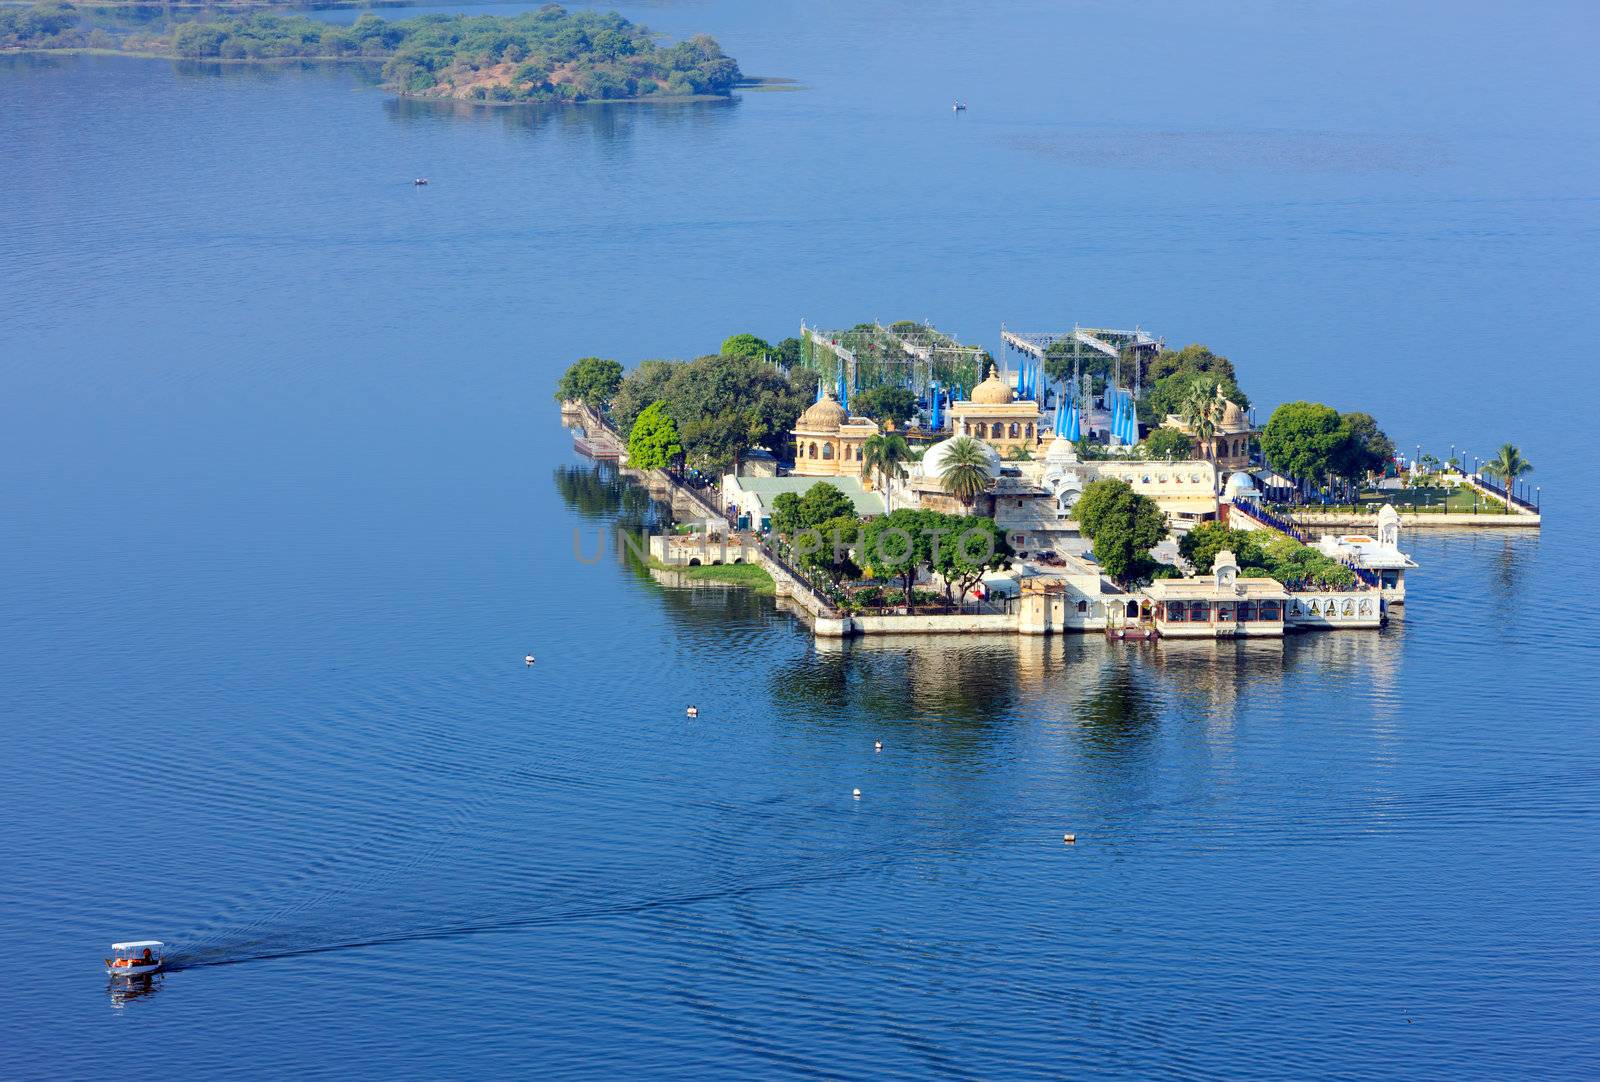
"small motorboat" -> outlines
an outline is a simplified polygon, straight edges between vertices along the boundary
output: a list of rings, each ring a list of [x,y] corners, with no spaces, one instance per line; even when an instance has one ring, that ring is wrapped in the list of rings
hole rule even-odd
[[[413,182],[414,186],[426,186],[429,184],[429,180],[424,177],[418,177]]]
[[[967,104],[956,100],[953,104],[953,112],[960,112],[967,111]]]
[[[109,977],[137,977],[152,974],[160,970],[164,962],[164,943],[154,940],[112,943],[113,957],[105,959],[106,972]]]

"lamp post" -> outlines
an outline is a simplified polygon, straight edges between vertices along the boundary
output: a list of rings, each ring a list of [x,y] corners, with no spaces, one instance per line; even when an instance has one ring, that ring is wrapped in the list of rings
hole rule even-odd
[[[1536,511],[1540,509],[1541,503],[1542,486],[1535,486],[1534,492],[1535,496],[1535,509]]]

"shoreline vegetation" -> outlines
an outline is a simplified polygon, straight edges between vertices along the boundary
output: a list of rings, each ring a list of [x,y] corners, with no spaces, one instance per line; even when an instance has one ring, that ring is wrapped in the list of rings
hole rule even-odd
[[[300,15],[266,11],[187,18],[124,18],[111,8],[52,3],[0,9],[0,52],[81,52],[179,60],[254,63],[293,61],[363,61],[382,65],[382,87],[401,96],[497,104],[563,104],[670,101],[728,97],[734,87],[749,82],[713,38],[702,34],[672,45],[659,45],[653,33],[615,13],[569,12],[554,3],[520,15],[426,15],[391,21],[367,12],[345,27]]]

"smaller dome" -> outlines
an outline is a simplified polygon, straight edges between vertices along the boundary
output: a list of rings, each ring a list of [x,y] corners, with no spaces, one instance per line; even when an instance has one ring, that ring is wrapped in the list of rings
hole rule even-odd
[[[952,445],[963,439],[976,443],[984,451],[986,463],[985,468],[986,472],[991,479],[998,477],[1002,469],[1002,461],[998,453],[989,445],[972,437],[959,436],[939,442],[928,448],[921,461],[921,474],[924,478],[936,480],[942,478],[945,461]]]
[[[1063,437],[1058,436],[1048,446],[1045,457],[1046,462],[1052,466],[1071,464],[1077,462],[1076,448],[1072,442]]]
[[[823,398],[805,410],[800,416],[796,424],[796,430],[815,431],[836,431],[849,419],[846,411],[829,390]]]
[[[970,401],[977,404],[1008,404],[1014,401],[1014,389],[998,378],[996,366],[991,364],[988,376],[971,391]]]
[[[1231,474],[1225,483],[1223,495],[1229,500],[1241,496],[1253,496],[1258,494],[1258,489],[1252,476],[1244,471],[1238,471]]]
[[[1223,430],[1232,431],[1240,431],[1248,428],[1248,420],[1246,415],[1239,405],[1231,400],[1225,400],[1220,426]]]

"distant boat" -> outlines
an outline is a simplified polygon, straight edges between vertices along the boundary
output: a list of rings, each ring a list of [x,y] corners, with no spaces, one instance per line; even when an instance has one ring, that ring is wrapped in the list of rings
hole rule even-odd
[[[148,975],[157,972],[164,964],[164,943],[154,940],[142,940],[112,944],[113,957],[104,960],[107,975],[114,978],[128,978]]]
[[[967,110],[967,104],[958,100],[953,103],[953,112],[962,112]]]
[[[414,186],[425,186],[429,184],[429,180],[426,178],[418,178],[413,181]]]

